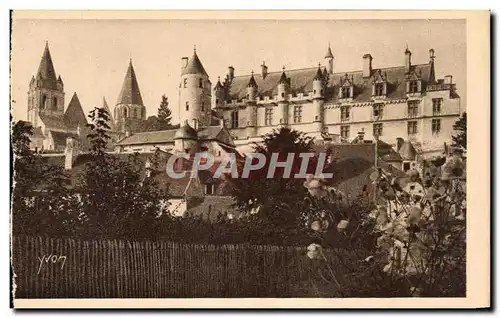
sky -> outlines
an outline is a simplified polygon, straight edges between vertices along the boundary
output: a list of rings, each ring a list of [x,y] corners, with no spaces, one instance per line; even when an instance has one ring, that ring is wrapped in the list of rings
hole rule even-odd
[[[130,58],[132,60],[148,116],[155,115],[163,94],[167,94],[173,114],[174,124],[176,119],[177,97],[180,76],[181,58],[185,56],[191,57],[195,45],[199,56],[214,86],[219,75],[223,79],[229,65],[234,66],[236,76],[260,71],[260,66],[264,60],[270,71],[280,71],[284,65],[286,69],[313,67],[321,63],[325,65],[324,57],[329,44],[335,57],[334,72],[362,70],[362,56],[368,52],[372,55],[374,68],[404,65],[404,53],[406,46],[412,51],[412,64],[428,63],[429,49],[434,48],[436,57],[436,74],[438,78],[451,74],[465,105],[466,95],[466,20],[224,20],[150,20],[117,20],[76,19],[64,20],[13,19],[12,34],[11,69],[12,116],[15,120],[26,119],[28,86],[31,78],[37,71],[46,41],[48,41],[56,73],[62,77],[66,94],[65,101],[66,107],[76,91],[85,112],[101,105],[104,96],[112,111],[117,100]]]

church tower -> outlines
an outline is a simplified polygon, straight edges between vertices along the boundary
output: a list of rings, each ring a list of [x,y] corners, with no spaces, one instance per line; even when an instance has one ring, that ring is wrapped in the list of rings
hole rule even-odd
[[[210,125],[211,121],[211,84],[209,77],[202,64],[196,52],[195,48],[193,55],[190,59],[183,58],[183,64],[181,70],[181,81],[179,87],[179,107],[178,111],[179,117],[179,123],[184,123],[187,121],[190,126],[196,130],[200,127]]]
[[[28,120],[35,127],[39,126],[38,120],[39,114],[58,118],[62,119],[64,115],[64,102],[65,95],[63,82],[60,76],[56,78],[56,74],[49,49],[48,42],[46,42],[45,48],[36,76],[32,76],[29,86],[28,97]]]
[[[115,129],[123,133],[128,132],[132,133],[137,131],[139,127],[139,123],[146,119],[146,109],[143,102],[136,76],[131,58],[129,64],[125,77],[114,111]]]

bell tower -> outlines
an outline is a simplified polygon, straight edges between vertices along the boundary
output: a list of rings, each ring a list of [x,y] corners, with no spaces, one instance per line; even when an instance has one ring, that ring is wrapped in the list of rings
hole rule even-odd
[[[41,114],[49,116],[63,118],[64,114],[65,95],[63,82],[60,76],[56,78],[56,74],[47,41],[45,47],[36,76],[32,76],[29,84],[28,97],[28,121],[31,122],[34,127],[38,127],[40,123],[38,123],[38,115]]]

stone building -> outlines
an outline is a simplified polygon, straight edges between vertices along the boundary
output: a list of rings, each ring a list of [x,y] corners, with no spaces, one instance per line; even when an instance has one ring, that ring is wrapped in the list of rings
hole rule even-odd
[[[28,104],[27,118],[34,128],[34,138],[31,146],[33,150],[44,152],[61,152],[65,150],[67,138],[72,138],[82,146],[85,142],[86,128],[87,120],[76,92],[72,96],[71,100],[65,110],[65,97],[64,84],[60,75],[56,76],[54,65],[51,56],[48,43],[46,43],[45,48],[36,76],[32,76],[29,85],[27,106]]]
[[[330,46],[325,55],[325,66],[297,69],[283,69],[277,72],[268,72],[268,66],[262,63],[259,73],[236,75],[235,67],[229,66],[227,75],[223,81],[218,80],[212,94],[212,107],[223,120],[233,136],[238,147],[242,147],[259,140],[262,135],[283,126],[302,131],[318,139],[335,136],[345,141],[351,141],[359,131],[365,131],[367,139],[373,139],[373,135],[378,135],[380,139],[396,147],[395,139],[399,137],[412,142],[422,155],[431,155],[442,152],[444,142],[450,142],[454,123],[465,110],[456,91],[451,74],[439,80],[435,74],[435,53],[433,49],[429,49],[429,62],[424,64],[413,64],[411,60],[411,51],[407,48],[402,55],[403,66],[376,68],[373,62],[374,58],[369,54],[365,54],[361,60],[362,69],[358,71],[335,73],[334,58]]]

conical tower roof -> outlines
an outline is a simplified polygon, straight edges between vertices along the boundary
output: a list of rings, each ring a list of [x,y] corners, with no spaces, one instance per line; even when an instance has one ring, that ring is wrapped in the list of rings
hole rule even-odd
[[[75,129],[79,124],[81,128],[87,124],[87,120],[84,112],[78,97],[77,93],[75,92],[72,97],[70,103],[69,103],[64,115],[64,120],[66,124],[69,128]]]
[[[203,66],[197,54],[195,49],[192,57],[188,61],[187,65],[186,66],[183,70],[181,75],[194,74],[196,74],[208,76],[208,75]]]
[[[316,74],[314,78],[314,80],[322,80],[323,78],[323,72],[321,71],[321,67],[319,64],[318,67]]]
[[[57,79],[53,63],[48,45],[48,42],[46,42],[45,49],[43,55],[41,59],[37,73],[37,78],[42,79],[45,87],[53,89],[57,89]]]
[[[218,80],[215,87],[216,90],[221,89],[223,87],[220,81],[220,77],[218,77]]]
[[[143,102],[138,83],[136,77],[132,62],[131,58],[129,64],[125,77],[120,94],[117,101],[117,105],[120,104],[127,104],[142,105],[143,107]]]

